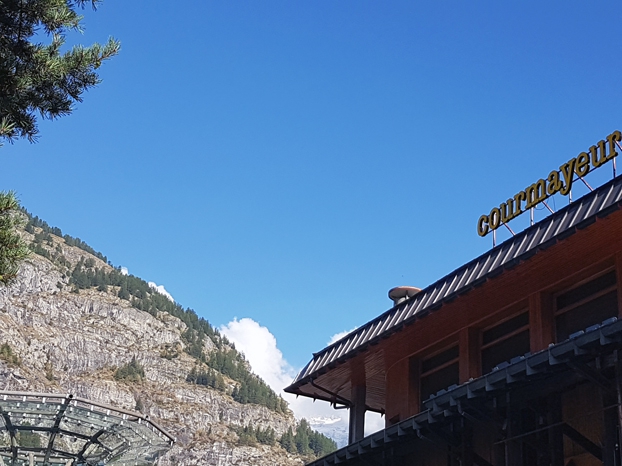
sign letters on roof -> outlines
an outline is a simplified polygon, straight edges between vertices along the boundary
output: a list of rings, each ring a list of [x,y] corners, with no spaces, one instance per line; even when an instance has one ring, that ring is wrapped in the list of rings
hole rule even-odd
[[[618,155],[616,147],[622,139],[622,132],[614,131],[604,140],[589,148],[589,152],[582,152],[576,157],[561,165],[559,169],[551,171],[546,179],[540,179],[490,211],[488,215],[482,215],[477,222],[477,232],[482,237],[544,201],[549,197],[559,192],[563,195],[568,195],[571,190],[574,176],[583,177],[589,173],[592,168],[598,168]]]

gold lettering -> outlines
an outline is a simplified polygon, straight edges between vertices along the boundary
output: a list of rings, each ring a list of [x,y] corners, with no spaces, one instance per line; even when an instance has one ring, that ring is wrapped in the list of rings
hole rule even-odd
[[[522,213],[521,202],[526,200],[526,195],[524,191],[521,191],[514,196],[514,200],[516,204],[515,211],[515,215],[513,216],[517,216]]]
[[[527,200],[525,207],[525,209],[529,209],[533,207],[547,198],[546,189],[546,185],[545,180],[541,179],[537,181],[537,182],[526,188],[525,192]]]
[[[555,170],[549,173],[547,180],[548,181],[547,194],[551,196],[558,192],[562,188],[562,184],[559,178],[559,172]]]
[[[590,170],[590,166],[589,163],[590,159],[587,153],[583,152],[576,157],[576,161],[575,172],[578,176],[582,177],[588,174]]]
[[[511,198],[504,203],[500,204],[501,218],[501,223],[507,223],[515,217],[514,210],[514,200]]]
[[[489,225],[491,230],[495,230],[496,229],[500,226],[501,214],[499,208],[495,207],[491,211],[488,218],[489,220]]]
[[[576,161],[575,157],[559,168],[564,178],[565,185],[561,188],[559,192],[564,195],[567,195],[570,191],[572,187],[573,180],[574,168]]]
[[[483,215],[479,218],[477,227],[478,235],[482,237],[488,234],[489,230],[488,221],[488,216],[484,215]]]
[[[606,142],[603,140],[602,140],[597,143],[599,151],[603,156],[603,157],[605,160],[605,162],[609,161],[613,157],[606,156]]]
[[[616,149],[616,141],[618,142],[622,141],[622,133],[619,131],[614,131],[612,134],[607,137],[607,141],[609,142],[609,153],[607,157],[607,161],[618,155],[618,153]]]
[[[598,151],[598,147],[596,146],[590,146],[589,150],[591,154],[592,164],[595,168],[597,168],[601,166],[605,163],[606,163],[608,159],[604,151]]]
[[[546,179],[540,179],[499,206],[492,209],[488,215],[482,215],[478,221],[477,228],[479,236],[484,236],[510,221],[521,214],[525,210],[532,208],[549,197],[559,192],[563,195],[568,195],[571,191],[575,173],[579,177],[585,177],[593,168],[597,168],[618,155],[618,149],[622,149],[622,131],[616,130],[605,139],[600,141],[595,145],[591,146],[588,151],[582,152],[575,158],[571,159],[556,170],[551,171]]]

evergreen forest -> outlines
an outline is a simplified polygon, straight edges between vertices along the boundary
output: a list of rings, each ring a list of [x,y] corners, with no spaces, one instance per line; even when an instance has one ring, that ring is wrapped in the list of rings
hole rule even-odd
[[[185,352],[196,359],[196,365],[186,377],[188,382],[206,386],[228,393],[238,402],[244,404],[251,403],[264,406],[276,412],[284,413],[288,410],[286,402],[278,395],[260,378],[251,372],[249,364],[231,342],[207,321],[190,308],[184,308],[151,288],[145,280],[130,274],[124,274],[119,267],[114,268],[104,255],[95,250],[79,238],[75,238],[65,234],[57,227],[51,227],[43,220],[23,210],[28,219],[24,229],[35,236],[29,248],[35,253],[45,257],[60,267],[68,277],[73,292],[94,288],[101,292],[114,293],[120,298],[126,300],[135,308],[157,317],[161,312],[177,317],[188,326],[182,336]],[[65,244],[76,247],[107,263],[110,267],[99,267],[93,258],[83,258],[74,266],[63,255],[61,246],[54,242],[52,235],[64,239]],[[136,381],[142,378],[136,375],[137,367],[129,367],[116,374],[117,379]],[[206,339],[210,339],[215,347],[206,353]],[[232,389],[225,380],[225,376],[234,381]],[[173,353],[161,355],[170,358],[177,356]],[[63,285],[58,283],[59,289]]]

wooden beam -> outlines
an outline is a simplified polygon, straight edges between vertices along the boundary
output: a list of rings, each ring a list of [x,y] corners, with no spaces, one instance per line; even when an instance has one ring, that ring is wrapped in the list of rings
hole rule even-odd
[[[533,353],[546,349],[548,345],[555,342],[554,304],[552,295],[549,293],[537,292],[529,295],[529,319],[530,341],[530,351]]]
[[[481,375],[480,335],[479,329],[470,327],[466,327],[461,330],[459,336],[459,377],[460,383],[464,383]]]

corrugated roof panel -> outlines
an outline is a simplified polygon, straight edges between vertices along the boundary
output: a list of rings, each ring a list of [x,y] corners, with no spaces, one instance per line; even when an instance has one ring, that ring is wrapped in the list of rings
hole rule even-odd
[[[330,351],[325,354],[321,360],[321,364],[318,366],[323,367],[331,363],[338,359],[343,354],[343,351],[346,345],[347,341],[344,341],[343,343],[335,347]]]
[[[402,309],[398,314],[398,318],[396,319],[402,322],[409,318],[407,316],[412,315],[413,311],[414,310],[417,303],[417,298],[418,297],[414,296],[404,303],[404,307]]]
[[[439,285],[438,293],[436,294],[435,295],[431,304],[433,306],[439,302],[446,296],[448,288],[449,288],[450,284],[449,279],[442,281]],[[447,277],[450,278],[454,278],[452,277]]]
[[[403,303],[402,307],[397,313],[398,317],[396,321],[401,323],[405,321],[409,313],[409,309],[411,308],[414,303],[408,302],[410,301],[405,301],[407,302]]]
[[[572,209],[573,206],[567,210],[563,211],[562,215],[554,222],[556,225],[555,235],[559,234],[570,227],[571,227],[572,214],[574,213],[574,209]]]
[[[434,289],[431,290],[421,291],[418,298],[419,300],[415,309],[414,310],[414,314],[418,313],[422,309],[428,307],[433,301]]]
[[[383,320],[383,325],[380,327],[379,332],[384,331],[393,326],[396,325],[400,318],[401,313],[398,307],[398,310],[385,317]]]
[[[518,244],[516,245],[515,252],[516,256],[518,256],[522,254],[527,250],[529,242],[529,239],[527,235],[519,235],[518,238]]]
[[[458,283],[459,283],[460,276],[461,275],[457,274],[453,276],[453,277],[449,282],[447,289],[444,294],[444,297],[451,295],[456,291]]]
[[[541,242],[541,238],[545,236],[546,232],[546,228],[539,226],[531,231],[525,235],[526,241],[526,250],[530,250],[534,247]]]
[[[377,320],[370,322],[366,325],[361,333],[360,338],[361,343],[363,344],[369,341],[370,337],[375,329],[378,322]]]
[[[419,293],[424,293],[422,300],[421,306],[418,307],[416,312],[420,312],[422,309],[427,308],[433,305],[435,301],[436,296],[440,295],[441,289],[441,284],[437,282],[431,286],[429,290],[427,289]]]
[[[346,352],[349,352],[352,348],[357,346],[360,342],[362,342],[365,336],[365,331],[368,329],[366,329],[361,332],[358,332],[354,337],[350,339],[350,343],[346,345]]]
[[[325,353],[318,359],[318,363],[314,369],[314,371],[324,366],[332,361],[332,358],[330,358],[331,354],[336,352],[339,348],[343,346],[343,343],[334,348],[333,346],[332,350]]]
[[[489,272],[490,270],[494,270],[496,269],[502,265],[502,252],[500,246],[497,246],[496,248],[491,251],[492,261],[489,267]]]
[[[507,261],[507,259],[512,251],[512,247],[508,247],[504,244],[499,245],[499,255],[497,256],[497,260],[494,268],[501,268]]]
[[[361,338],[361,337],[364,332],[362,332],[359,334],[351,339],[349,339],[340,351],[336,358],[338,358],[354,349],[356,341]]]
[[[313,359],[299,374],[296,380],[296,381],[301,379],[310,373],[315,372],[315,371],[317,367],[318,369],[320,360],[318,359]]]
[[[551,231],[550,231],[548,236],[550,237],[554,237],[558,235],[562,230],[561,228],[564,222],[564,217],[565,219],[566,212],[564,211],[560,216],[556,217],[556,218],[552,223],[551,221],[552,225]]]
[[[476,261],[476,273],[474,276],[474,280],[478,280],[484,277],[489,269],[490,269],[490,265],[492,261],[492,259],[490,256],[486,256],[485,260],[481,261]]]
[[[595,199],[593,203],[591,203],[586,212],[590,215],[592,215],[606,206],[610,205],[612,200],[613,200],[615,195],[614,191],[610,191],[602,194]]]
[[[458,288],[464,288],[468,286],[475,281],[475,276],[477,272],[477,264],[473,263],[471,263],[465,272],[462,280]]]
[[[339,343],[328,347],[315,355],[313,359],[300,373],[293,384],[343,356],[352,352],[372,339],[389,332],[414,315],[438,304],[442,299],[467,287],[476,281],[488,276],[505,265],[538,248],[561,234],[569,231],[577,225],[594,216],[622,200],[622,175],[537,223],[498,246],[444,277],[405,302],[366,324],[346,337]]]
[[[396,313],[389,315],[382,319],[382,322],[380,326],[377,331],[379,332],[377,333],[381,333],[388,329],[391,325],[392,321],[396,319],[397,317],[397,313]]]
[[[578,221],[579,217],[582,213],[587,211],[587,207],[586,209],[575,208],[577,209],[570,209],[568,212],[568,224],[567,228],[568,228],[577,224],[579,220]],[[583,218],[580,219],[583,220]]]
[[[342,355],[347,353],[357,346],[358,343],[362,338],[364,331],[355,333],[351,338],[348,339],[348,340],[340,350],[336,357],[338,358]]]
[[[421,303],[421,298],[418,296],[414,297],[416,298],[411,299],[411,301],[407,307],[405,309],[403,320],[407,320],[411,318],[416,312],[418,307]]]
[[[381,330],[383,322],[383,320],[380,320],[375,323],[370,327],[368,335],[366,335],[366,339],[365,342],[367,342],[378,336],[382,333]]]
[[[514,252],[516,248],[515,245],[517,241],[515,240],[510,242],[502,243],[501,248],[500,256],[501,264],[502,265],[511,260],[515,257]]]
[[[602,200],[602,205],[605,206],[611,205],[620,200],[620,194],[622,190],[622,186],[613,186],[611,191],[604,193],[600,197]]]
[[[352,340],[350,339],[346,339],[343,343],[339,345],[337,349],[334,351],[332,357],[330,358],[330,362],[340,358],[341,356],[345,354],[348,345],[351,344]]]

